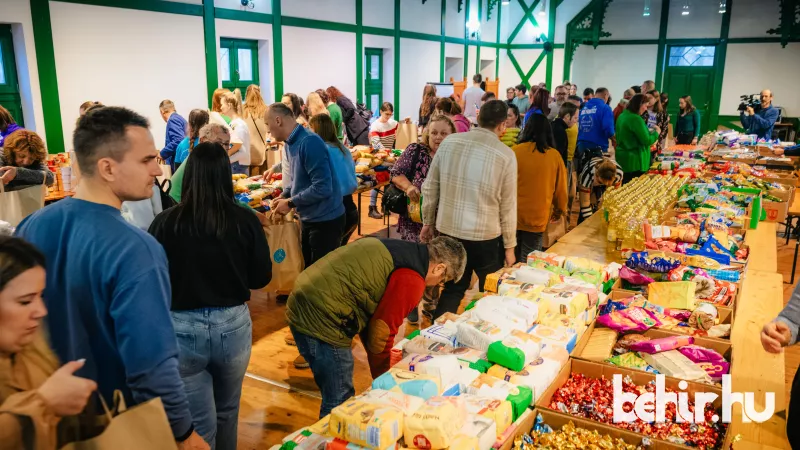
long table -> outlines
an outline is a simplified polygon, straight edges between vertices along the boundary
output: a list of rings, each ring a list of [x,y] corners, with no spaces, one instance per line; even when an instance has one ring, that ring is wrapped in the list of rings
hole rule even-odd
[[[741,285],[741,292],[735,307],[735,319],[733,323],[731,339],[732,349],[731,392],[755,392],[755,411],[764,411],[765,393],[770,392],[775,393],[775,415],[764,423],[743,423],[741,406],[732,407],[731,436],[739,435],[740,441],[735,444],[735,449],[789,449],[786,434],[785,354],[772,355],[763,350],[760,341],[760,332],[764,324],[774,319],[783,308],[783,277],[777,271],[776,223],[759,222],[758,228],[747,231],[745,241],[750,247],[750,255]],[[605,262],[622,262],[620,254],[606,244],[606,226],[601,213],[597,213],[560,239],[548,251],[562,255],[579,256]]]

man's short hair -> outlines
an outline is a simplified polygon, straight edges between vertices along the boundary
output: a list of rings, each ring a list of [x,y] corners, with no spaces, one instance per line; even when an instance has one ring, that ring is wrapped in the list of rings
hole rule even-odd
[[[633,87],[632,85],[630,89],[634,91],[634,95],[636,94],[640,94],[642,93],[641,88],[641,86],[635,85]]]
[[[526,93],[527,89],[524,84],[519,84],[514,88],[519,91],[520,91],[524,94]]]
[[[226,126],[219,123],[208,123],[201,128],[198,135],[200,142],[217,142],[216,139],[219,135],[230,135],[230,131]]]
[[[505,122],[507,118],[508,106],[504,101],[495,99],[487,102],[480,108],[478,115],[478,123],[481,128],[490,129],[494,129],[501,124]]]
[[[560,108],[557,115],[561,118],[568,116],[574,116],[578,111],[578,107],[574,104],[570,102],[565,102]]]
[[[109,157],[116,161],[121,161],[129,148],[126,132],[129,127],[139,127],[148,129],[150,125],[146,118],[129,109],[122,107],[100,107],[94,108],[78,119],[73,136],[73,146],[81,173],[90,176],[94,174],[98,160]]]
[[[270,105],[268,109],[269,113],[278,115],[283,116],[288,116],[292,118],[295,118],[293,111],[289,107],[282,103],[277,102]]]
[[[599,95],[598,96],[606,94],[609,92],[607,88],[601,87],[595,91],[595,95]]]
[[[567,100],[576,101],[582,104],[583,100],[580,96],[574,95],[570,95]]]
[[[466,252],[462,244],[458,241],[449,237],[442,236],[432,239],[428,246],[429,255],[431,264],[436,264],[441,263],[446,265],[445,281],[457,281],[461,279],[464,274],[466,263]]]
[[[173,102],[168,99],[164,99],[159,105],[159,110],[162,112],[166,112],[173,111],[175,110],[175,106]]]
[[[593,95],[594,95],[595,91],[590,87],[588,87],[584,89],[583,94],[584,96]]]
[[[627,95],[628,96],[632,97],[636,93],[633,89],[629,88],[630,89],[625,90],[623,94],[623,97]]]
[[[474,83],[481,83],[483,79],[481,74],[475,74],[472,79]]]
[[[568,88],[564,85],[560,85],[556,87],[555,90],[556,92],[559,89],[566,89]]]

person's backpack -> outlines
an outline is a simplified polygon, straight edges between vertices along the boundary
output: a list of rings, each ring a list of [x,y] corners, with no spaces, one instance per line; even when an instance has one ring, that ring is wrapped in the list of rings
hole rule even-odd
[[[373,116],[373,112],[367,108],[365,104],[358,102],[356,104],[356,110],[357,114],[363,118],[368,125]]]
[[[173,198],[169,194],[172,187],[171,180],[165,179],[160,184],[156,179],[156,184],[159,188],[159,192],[163,211],[177,204]]]
[[[602,151],[598,146],[593,148],[587,149],[581,154],[580,160],[575,161],[577,165],[576,164],[575,170],[579,177],[585,167],[590,163],[592,159],[597,158],[601,158],[605,156]]]

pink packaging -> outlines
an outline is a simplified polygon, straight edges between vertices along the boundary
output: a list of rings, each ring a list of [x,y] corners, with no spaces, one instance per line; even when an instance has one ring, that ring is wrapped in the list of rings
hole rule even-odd
[[[723,361],[717,361],[713,362],[703,362],[698,364],[710,377],[713,381],[720,382],[722,378],[722,375],[728,374],[730,371],[730,363]]]
[[[635,285],[646,285],[656,281],[625,266],[620,269],[620,277],[625,280]]]
[[[632,307],[622,310],[617,310],[607,314],[599,316],[596,320],[602,325],[620,332],[634,331],[641,332],[645,331],[655,326],[660,326],[661,323],[651,312],[639,307]]]
[[[661,321],[657,318],[653,312],[640,307],[631,307],[621,311],[624,316],[647,327],[646,329],[657,327],[662,325]]]
[[[642,352],[652,354],[673,350],[685,346],[690,345],[694,343],[694,337],[690,336],[672,336],[663,338],[653,339],[646,341],[637,342],[630,345],[630,351]]]
[[[713,362],[711,363],[720,362],[726,362],[723,356],[714,350],[694,345],[688,345],[678,349],[682,354],[692,361],[696,363]]]

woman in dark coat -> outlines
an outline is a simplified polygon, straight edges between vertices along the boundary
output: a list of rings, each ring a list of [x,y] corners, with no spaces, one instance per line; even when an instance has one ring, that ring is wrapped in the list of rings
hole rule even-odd
[[[327,93],[331,101],[335,102],[342,110],[343,119],[348,139],[351,145],[369,145],[369,123],[364,118],[359,115],[353,102],[341,93],[336,87],[331,86],[327,89]]]

